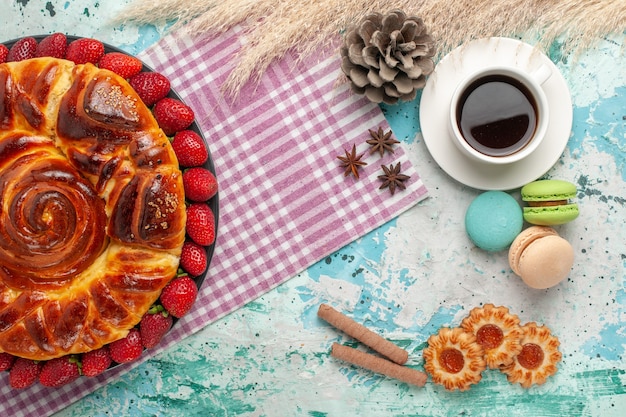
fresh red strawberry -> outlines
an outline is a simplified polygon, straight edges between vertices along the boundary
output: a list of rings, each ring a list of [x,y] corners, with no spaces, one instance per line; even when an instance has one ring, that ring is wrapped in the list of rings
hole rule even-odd
[[[9,370],[15,361],[16,357],[8,353],[4,352],[0,353],[0,372]]]
[[[41,385],[48,387],[59,387],[74,381],[80,376],[80,372],[78,364],[78,358],[73,355],[69,355],[46,361],[43,365],[40,373],[39,374],[39,381]]]
[[[160,305],[155,305],[149,309],[147,313],[143,316],[140,325],[140,329],[141,339],[144,347],[148,349],[155,347],[159,343],[162,338],[171,328],[173,323],[173,317]]]
[[[194,242],[202,246],[209,246],[215,241],[215,224],[214,215],[210,207],[204,203],[192,203],[187,208],[187,214],[186,229],[189,236]]]
[[[158,101],[163,98],[166,97],[170,90],[170,81],[163,75],[156,72],[141,72],[130,78],[129,83],[137,93],[147,107],[151,107]]]
[[[143,347],[139,330],[133,327],[125,338],[115,341],[109,344],[109,348],[112,360],[118,363],[125,363],[130,362],[138,358],[141,354],[143,350]]]
[[[104,54],[104,45],[99,40],[88,38],[80,38],[73,41],[68,45],[66,53],[66,59],[72,61],[76,64],[83,64],[88,63],[96,64]]]
[[[21,61],[35,57],[35,53],[37,45],[36,39],[32,37],[25,37],[17,41],[16,41],[9,51],[6,60],[8,62]]]
[[[183,174],[183,181],[186,198],[191,201],[198,202],[206,201],[213,197],[218,192],[218,184],[216,179],[212,172],[204,168],[198,167],[187,169]]]
[[[0,64],[4,63],[6,62],[9,51],[9,50],[4,44],[0,44]]]
[[[112,52],[106,53],[99,59],[98,67],[110,70],[125,79],[128,79],[141,72],[143,65],[140,60],[132,56],[119,52]]]
[[[153,110],[155,118],[166,135],[170,136],[175,134],[177,132],[188,128],[194,120],[195,116],[193,110],[188,106],[178,100],[173,98],[165,97],[156,103]]]
[[[23,358],[17,358],[14,363],[9,372],[9,382],[11,387],[18,389],[27,388],[36,382],[42,366],[42,362],[39,362]]]
[[[185,241],[185,242],[182,248],[180,263],[181,268],[191,276],[199,276],[206,270],[208,262],[207,256],[205,248],[192,241]]]
[[[173,316],[179,318],[185,315],[190,310],[194,303],[198,293],[197,287],[194,281],[187,275],[182,275],[172,280],[163,290],[161,294],[161,302],[164,308]]]
[[[61,33],[54,33],[44,38],[37,46],[35,52],[35,57],[44,57],[65,58],[67,47],[67,38],[65,34]]]
[[[191,130],[183,130],[175,134],[172,142],[172,146],[180,165],[186,167],[194,167],[202,165],[208,160],[208,151],[203,140],[199,134]]]
[[[112,362],[111,354],[107,345],[106,345],[98,349],[83,353],[81,358],[82,364],[82,374],[88,377],[93,377],[98,375],[108,369]]]

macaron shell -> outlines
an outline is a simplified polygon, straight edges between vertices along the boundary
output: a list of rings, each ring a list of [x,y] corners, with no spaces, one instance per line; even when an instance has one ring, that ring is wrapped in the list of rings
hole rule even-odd
[[[548,201],[554,201],[567,200],[575,197],[577,192],[576,186],[568,181],[552,179],[550,180],[538,180],[525,185],[520,191],[521,195],[523,201],[531,201],[535,202]]]
[[[520,275],[519,264],[521,256],[525,249],[533,242],[538,239],[548,236],[558,236],[558,233],[553,228],[542,226],[531,226],[520,233],[511,244],[508,255],[509,263],[512,270],[518,275]]]
[[[537,289],[544,289],[552,287],[556,285],[568,277],[572,268],[574,261],[574,252],[572,246],[564,239],[559,236],[546,236],[532,241],[528,246],[521,254],[518,261],[518,271],[522,279],[529,287]]]
[[[510,195],[502,191],[487,191],[477,196],[470,204],[466,212],[465,221],[466,232],[471,241],[479,248],[489,251],[498,251],[506,249],[520,232],[523,226],[523,216],[522,209],[517,201]]]
[[[550,206],[523,207],[523,216],[525,221],[531,224],[547,226],[558,225],[567,223],[577,218],[579,214],[579,209],[577,204],[565,204],[567,205]]]

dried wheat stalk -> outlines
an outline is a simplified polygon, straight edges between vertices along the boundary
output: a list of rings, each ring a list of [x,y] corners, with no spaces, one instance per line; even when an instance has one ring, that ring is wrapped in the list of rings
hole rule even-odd
[[[438,44],[438,51],[442,54],[468,40],[491,36],[521,36],[541,38],[541,46],[547,46],[558,37],[563,37],[569,53],[589,46],[602,36],[610,34],[623,34],[626,29],[626,1],[620,0],[398,0],[233,0],[229,1],[205,0],[135,0],[121,15],[120,22],[155,23],[171,19],[177,19],[174,29],[181,28],[192,36],[221,33],[238,24],[244,27],[248,45],[235,57],[236,65],[225,84],[225,90],[236,94],[244,84],[261,76],[272,61],[280,58],[289,50],[306,59],[321,48],[336,48],[345,28],[371,11],[387,12],[393,9],[403,9],[407,14],[421,16]]]

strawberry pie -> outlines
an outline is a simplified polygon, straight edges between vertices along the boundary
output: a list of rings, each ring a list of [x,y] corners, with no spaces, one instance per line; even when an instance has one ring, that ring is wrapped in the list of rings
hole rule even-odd
[[[71,61],[47,57],[0,64],[0,174],[0,351],[24,358],[43,360],[93,350],[126,336],[160,295],[162,290],[176,274],[185,237],[186,215],[182,174],[170,142],[149,110],[126,80],[112,72],[89,64],[75,64]]]
[[[169,80],[159,73],[144,70],[143,62],[94,39],[80,38],[69,41],[63,33],[55,33],[38,40],[29,36],[16,41],[10,48],[0,43],[0,239],[0,370],[8,371],[12,388],[26,388],[37,380],[43,385],[53,387],[69,383],[81,374],[90,377],[100,374],[113,363],[126,363],[139,357],[143,350],[154,347],[175,322],[192,308],[209,262],[215,237],[217,184],[206,144],[193,128],[194,112],[171,92]],[[179,166],[193,170],[186,184]],[[187,201],[195,208],[188,216]]]

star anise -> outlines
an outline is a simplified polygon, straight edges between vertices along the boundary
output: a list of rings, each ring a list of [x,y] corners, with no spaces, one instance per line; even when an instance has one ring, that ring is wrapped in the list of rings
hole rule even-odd
[[[404,190],[406,187],[403,181],[407,181],[410,177],[401,173],[401,164],[399,161],[395,166],[392,164],[388,167],[381,165],[384,175],[379,175],[378,178],[384,182],[378,189],[382,189],[389,188],[391,195],[395,195],[394,194],[397,188]]]
[[[391,137],[393,131],[389,130],[386,134],[380,126],[376,132],[368,128],[371,138],[365,141],[371,146],[370,154],[377,152],[379,152],[381,157],[383,156],[385,151],[392,153],[394,153],[393,145],[399,143],[399,141]]]
[[[356,145],[353,144],[352,152],[345,151],[345,156],[340,156],[336,157],[341,161],[341,166],[345,168],[344,176],[348,176],[351,172],[355,177],[357,179],[359,179],[359,175],[358,171],[358,167],[367,165],[367,163],[361,160],[363,154],[356,156]]]

